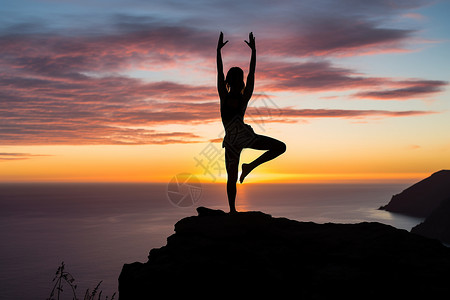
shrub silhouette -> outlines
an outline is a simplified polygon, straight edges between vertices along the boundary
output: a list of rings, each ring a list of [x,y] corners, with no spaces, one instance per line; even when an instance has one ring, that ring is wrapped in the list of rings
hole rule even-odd
[[[76,293],[77,286],[75,283],[75,279],[69,272],[65,271],[65,265],[63,261],[58,268],[53,279],[54,284],[49,297],[45,300],[59,300],[64,288],[64,284],[66,284],[70,287],[72,294],[74,300],[78,300]],[[88,287],[85,293],[84,300],[95,300],[95,296],[98,294],[97,300],[102,300],[102,292],[99,288],[102,282],[101,280],[94,289],[90,292]],[[115,298],[116,293],[114,293],[110,299],[111,300]],[[106,296],[104,300],[109,300],[108,296]]]

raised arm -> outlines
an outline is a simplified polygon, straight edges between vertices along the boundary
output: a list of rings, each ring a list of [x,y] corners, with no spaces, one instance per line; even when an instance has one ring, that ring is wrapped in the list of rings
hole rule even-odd
[[[248,101],[249,101],[252,95],[254,87],[255,72],[256,64],[256,52],[255,39],[252,32],[249,35],[249,41],[245,41],[247,45],[251,48],[252,52],[251,57],[249,71],[247,78],[246,86],[244,92],[244,98]]]
[[[227,92],[224,75],[223,70],[223,66],[221,52],[222,47],[226,45],[225,44],[229,41],[223,42],[223,34],[224,33],[220,32],[217,48],[217,85],[219,96],[221,99],[225,96]]]

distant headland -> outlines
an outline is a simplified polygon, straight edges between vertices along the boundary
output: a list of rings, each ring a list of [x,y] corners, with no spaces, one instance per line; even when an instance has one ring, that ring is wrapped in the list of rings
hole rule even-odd
[[[440,205],[442,201],[450,197],[450,170],[441,170],[407,188],[399,194],[393,196],[389,203],[386,205],[379,208],[390,212],[399,213],[412,216],[426,218]]]
[[[386,205],[379,208],[387,211],[425,218],[425,221],[412,228],[411,232],[432,238],[438,239],[445,243],[450,243],[450,170],[441,170],[406,189],[399,194],[393,196],[390,202]]]

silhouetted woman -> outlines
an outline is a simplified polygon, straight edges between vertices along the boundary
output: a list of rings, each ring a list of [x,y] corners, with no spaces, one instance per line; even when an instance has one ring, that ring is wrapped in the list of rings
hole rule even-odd
[[[247,77],[247,81],[244,85],[244,74],[243,70],[237,67],[232,67],[228,72],[226,78],[224,78],[221,49],[229,41],[223,42],[223,34],[221,31],[217,48],[217,65],[218,77],[217,86],[220,99],[220,104],[221,118],[226,133],[222,145],[225,149],[225,161],[228,178],[227,179],[227,192],[230,209],[230,213],[235,213],[236,184],[238,179],[238,173],[239,161],[241,152],[244,148],[248,148],[267,151],[249,164],[242,163],[242,172],[239,179],[241,183],[250,172],[258,166],[284,153],[286,149],[286,145],[282,142],[267,136],[255,134],[252,128],[248,125],[244,123],[244,117],[247,106],[253,92],[254,86],[254,77],[256,62],[256,54],[255,39],[252,32],[249,35],[249,41],[245,41],[252,51],[249,73]]]

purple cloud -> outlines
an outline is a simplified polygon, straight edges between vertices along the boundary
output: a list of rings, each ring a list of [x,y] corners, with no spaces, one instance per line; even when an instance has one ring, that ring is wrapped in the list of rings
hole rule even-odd
[[[420,97],[424,97],[443,91],[443,88],[449,83],[445,81],[429,80],[410,80],[408,81],[400,81],[396,83],[401,87],[390,89],[385,89],[373,91],[367,91],[359,92],[354,95],[359,98],[364,98],[382,100],[401,100],[414,99]]]

